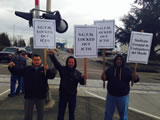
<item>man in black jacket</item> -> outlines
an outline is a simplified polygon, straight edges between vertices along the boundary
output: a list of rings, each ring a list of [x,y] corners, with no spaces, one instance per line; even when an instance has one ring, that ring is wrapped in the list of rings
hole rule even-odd
[[[66,66],[62,66],[59,62],[54,55],[54,51],[52,50],[50,50],[49,53],[51,59],[56,68],[59,72],[61,80],[60,79],[59,96],[59,107],[57,120],[64,120],[64,119],[65,110],[68,103],[69,111],[69,120],[74,120],[74,114],[76,106],[76,102],[77,86],[79,82],[83,86],[85,83],[86,78],[87,80],[87,75],[82,76],[80,72],[76,69],[77,63],[75,58],[71,56],[67,58],[66,62]]]
[[[32,66],[28,66],[22,70],[23,75],[24,79],[24,96],[25,100],[24,105],[25,116],[24,120],[32,120],[32,116],[33,112],[34,104],[36,105],[37,113],[37,120],[43,120],[43,114],[44,102],[45,100],[48,87],[48,79],[53,79],[55,76],[57,71],[48,69],[48,65],[44,65],[43,67],[41,59],[39,55],[34,55],[32,59]],[[9,67],[11,68],[9,69],[13,69],[15,68],[15,64],[12,62]]]
[[[112,120],[113,115],[115,108],[116,107],[117,107],[119,115],[120,115],[120,120],[127,120],[129,99],[130,85],[130,81],[133,80],[134,82],[138,82],[139,81],[139,77],[133,72],[128,68],[125,65],[124,59],[122,55],[121,56],[120,54],[116,56],[114,60],[114,66],[109,67],[102,75],[101,78],[104,81],[108,80],[107,89],[108,91],[106,99],[106,107],[105,116],[104,120]]]

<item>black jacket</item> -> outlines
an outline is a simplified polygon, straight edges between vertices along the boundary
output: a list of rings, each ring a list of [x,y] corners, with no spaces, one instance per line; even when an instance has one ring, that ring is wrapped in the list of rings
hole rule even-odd
[[[59,72],[61,80],[60,81],[60,89],[59,87],[60,92],[63,92],[65,94],[72,95],[76,95],[77,91],[77,87],[79,82],[82,85],[84,85],[84,79],[81,74],[80,71],[79,72],[76,68],[76,63],[77,65],[76,59],[72,57],[71,56],[67,58],[66,62],[67,64],[67,60],[68,62],[69,58],[71,58],[75,59],[75,65],[73,69],[70,68],[66,65],[68,64],[65,65],[67,66],[62,66],[59,62],[54,55],[50,55],[50,57],[56,68]]]
[[[113,96],[124,96],[129,94],[130,88],[130,82],[132,78],[132,71],[128,68],[125,66],[124,59],[121,55],[118,55],[114,60],[114,66],[108,68],[105,72],[108,81],[107,86],[108,93],[112,95]],[[122,65],[121,67],[117,67],[116,64],[116,59],[119,57],[123,58],[122,59]],[[139,81],[139,77],[137,75],[137,79],[133,82],[137,82]]]
[[[29,99],[42,99],[46,98],[46,94],[48,89],[48,79],[53,79],[55,77],[56,73],[56,72],[57,71],[48,69],[46,73],[46,74],[45,76],[44,68],[43,66],[36,68],[33,66],[28,66],[23,70],[24,82],[24,98]]]

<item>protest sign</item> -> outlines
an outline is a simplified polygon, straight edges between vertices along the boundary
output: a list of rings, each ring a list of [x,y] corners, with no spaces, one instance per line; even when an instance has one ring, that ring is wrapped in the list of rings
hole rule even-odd
[[[132,31],[130,41],[128,52],[127,58],[127,62],[130,63],[138,63],[147,64],[148,62],[150,51],[152,40],[153,34],[151,33],[136,32]]]
[[[55,31],[56,29],[55,20],[38,19],[33,19],[33,23],[34,35],[34,48],[56,48],[56,44]]]
[[[113,20],[104,20],[100,21],[94,21],[94,25],[97,26],[97,47],[100,48],[107,49],[105,48],[110,48],[110,49],[115,47],[115,31],[114,29],[115,25],[115,21]]]
[[[74,32],[75,34],[74,33],[75,37],[74,35],[75,40],[73,41],[75,41],[74,48],[74,56],[77,58],[90,58],[97,57],[97,27],[93,26],[81,25],[77,26],[79,25],[75,26]]]

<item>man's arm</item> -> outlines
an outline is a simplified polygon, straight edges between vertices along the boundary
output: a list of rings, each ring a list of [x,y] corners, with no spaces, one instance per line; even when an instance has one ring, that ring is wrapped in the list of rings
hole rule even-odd
[[[12,74],[15,70],[16,71],[14,62],[10,62],[8,65],[8,69]]]
[[[49,50],[49,54],[50,58],[52,61],[57,70],[60,70],[62,66],[55,56],[54,53],[54,51],[53,50]]]

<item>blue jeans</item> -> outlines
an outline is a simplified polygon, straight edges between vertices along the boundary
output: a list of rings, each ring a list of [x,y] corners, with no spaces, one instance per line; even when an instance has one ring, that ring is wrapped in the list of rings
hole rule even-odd
[[[129,99],[129,95],[123,96],[113,96],[108,93],[106,99],[106,107],[104,120],[112,120],[112,119],[115,109],[116,106],[120,117],[120,120],[127,120],[128,118],[128,109]]]
[[[22,89],[22,85],[23,77],[22,76],[14,75],[12,73],[10,81],[11,82],[10,87],[10,93],[11,95],[20,94],[20,90]],[[18,79],[18,85],[16,91],[15,90],[16,86],[16,82]]]
[[[59,100],[58,115],[57,120],[64,120],[65,109],[66,109],[68,103],[69,113],[69,120],[75,120],[75,114],[74,116],[76,105],[76,95],[71,95],[65,94],[60,92],[59,98],[60,96]]]

